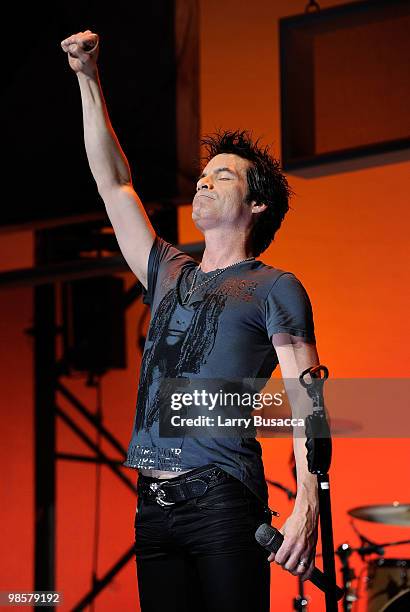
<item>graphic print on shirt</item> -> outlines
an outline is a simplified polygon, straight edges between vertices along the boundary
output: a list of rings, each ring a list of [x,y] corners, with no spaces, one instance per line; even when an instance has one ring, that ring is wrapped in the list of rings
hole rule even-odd
[[[158,306],[150,326],[148,339],[152,341],[150,348],[145,351],[141,366],[141,378],[138,394],[136,427],[138,432],[143,427],[147,432],[155,421],[159,419],[160,391],[156,391],[154,396],[149,403],[149,389],[152,383],[154,374],[162,379],[167,378],[174,379],[188,373],[198,373],[202,364],[204,364],[213,347],[218,327],[218,320],[225,306],[227,296],[216,292],[207,296],[202,301],[194,303],[195,309],[192,319],[185,332],[175,341],[175,337],[170,339],[169,329],[171,320],[178,304],[176,291],[175,287],[167,293]],[[167,391],[162,384],[162,392]]]
[[[204,295],[199,301],[190,303],[194,313],[190,313],[191,319],[185,330],[176,330],[174,316],[178,306],[177,287],[170,289],[162,299],[154,315],[150,325],[148,339],[152,344],[144,353],[141,368],[141,375],[137,403],[136,431],[148,431],[159,417],[161,395],[168,398],[166,379],[174,379],[190,373],[198,374],[201,367],[206,361],[214,346],[218,328],[219,319],[225,307],[228,296],[248,302],[253,299],[253,295],[258,283],[245,281],[240,279],[226,279],[212,292]],[[150,399],[149,392],[154,379],[161,380],[161,386]]]

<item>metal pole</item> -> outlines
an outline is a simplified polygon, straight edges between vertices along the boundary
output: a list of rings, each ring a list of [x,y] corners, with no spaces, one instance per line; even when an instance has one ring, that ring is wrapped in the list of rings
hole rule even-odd
[[[34,589],[38,591],[42,590],[55,591],[55,488],[55,446],[56,442],[55,419],[55,305],[55,289],[53,284],[34,287],[34,414],[35,436],[35,533],[34,556]],[[36,232],[36,263],[43,263],[46,257],[43,242],[42,232]]]

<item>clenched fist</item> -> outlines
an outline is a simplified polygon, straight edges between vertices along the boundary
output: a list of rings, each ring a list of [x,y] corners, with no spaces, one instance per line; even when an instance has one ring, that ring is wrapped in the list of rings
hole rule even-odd
[[[88,76],[94,76],[97,70],[96,66],[97,62],[99,47],[99,38],[97,34],[93,33],[89,30],[72,35],[61,42],[61,47],[68,55],[69,64],[75,73],[82,73]]]

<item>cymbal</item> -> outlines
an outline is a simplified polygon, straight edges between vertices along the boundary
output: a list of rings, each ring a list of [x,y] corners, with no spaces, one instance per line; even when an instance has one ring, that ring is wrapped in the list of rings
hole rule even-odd
[[[410,504],[401,504],[397,502],[391,503],[393,504],[363,506],[354,508],[348,511],[348,514],[356,518],[363,520],[380,523],[393,525],[410,526]]]

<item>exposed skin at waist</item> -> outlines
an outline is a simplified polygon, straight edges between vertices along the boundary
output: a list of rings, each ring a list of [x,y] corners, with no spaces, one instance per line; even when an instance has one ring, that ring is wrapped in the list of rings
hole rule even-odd
[[[162,479],[168,479],[176,477],[184,473],[191,471],[192,470],[185,470],[177,472],[169,471],[154,470],[150,469],[151,470],[145,469],[139,469],[139,473],[140,473],[145,476]]]

